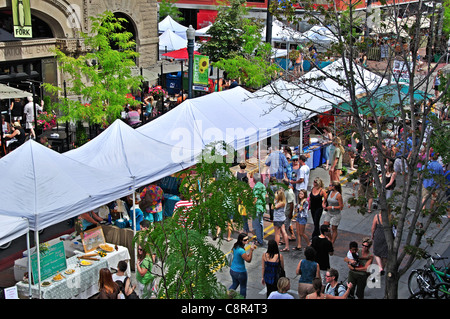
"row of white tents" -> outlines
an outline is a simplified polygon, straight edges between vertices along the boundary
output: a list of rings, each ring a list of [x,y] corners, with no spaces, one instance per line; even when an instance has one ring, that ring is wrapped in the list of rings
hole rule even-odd
[[[27,219],[31,230],[37,231],[132,193],[135,189],[195,164],[197,155],[211,142],[223,140],[238,150],[298,125],[302,121],[318,113],[327,111],[334,105],[349,99],[349,94],[335,81],[325,78],[313,83],[314,91],[310,84],[302,86],[301,81],[295,85],[289,82],[278,80],[254,93],[239,87],[184,101],[176,108],[135,130],[118,120],[98,136],[79,148],[60,154],[31,140],[12,152],[0,159],[0,175],[4,182],[0,184],[0,215]],[[387,84],[380,77],[346,60],[354,69],[358,94]],[[12,239],[13,235],[4,231],[11,222],[0,217],[0,244]],[[324,68],[324,72],[342,73],[342,59]],[[303,75],[305,79],[320,76],[322,71],[316,70]],[[297,109],[293,104],[306,106],[307,110]]]
[[[340,97],[342,102],[348,99],[349,95],[338,83],[327,79],[319,79],[314,85],[325,90],[312,90],[310,86],[301,87],[301,81],[295,86],[281,79],[253,93],[239,87],[184,101],[174,109],[135,130],[118,119],[97,137],[80,147],[61,154],[31,140],[0,159],[0,174],[2,178],[0,192],[0,246],[31,231],[35,231],[35,243],[39,244],[38,231],[101,206],[124,196],[135,194],[136,189],[196,164],[200,152],[210,143],[224,141],[238,150],[268,138],[290,128],[302,125],[303,121],[318,113],[330,110]],[[371,90],[383,84],[383,79],[352,63],[357,79],[369,85],[357,89],[361,93],[367,89]],[[343,73],[341,59],[322,70],[336,74]],[[291,102],[307,106],[307,110],[297,109]],[[312,71],[303,76],[312,78],[317,71]]]
[[[321,26],[314,26],[309,30],[303,33],[296,31],[278,20],[274,20],[272,24],[272,42],[295,43],[314,43],[314,44],[318,50],[323,50],[339,40],[337,38],[328,28]],[[186,32],[187,28],[174,20],[169,16],[159,22],[158,26],[160,34],[159,39],[159,50],[162,52],[168,52],[187,47]],[[199,37],[207,37],[209,36],[207,32],[211,26],[210,25],[196,31],[195,35]],[[265,26],[262,32],[263,40],[265,40],[266,34],[266,28]]]

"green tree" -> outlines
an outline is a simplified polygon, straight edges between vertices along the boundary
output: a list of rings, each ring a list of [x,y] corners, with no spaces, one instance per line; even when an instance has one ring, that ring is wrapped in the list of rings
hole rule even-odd
[[[223,156],[225,150],[229,154],[228,158],[233,157],[236,152],[222,143],[214,143],[207,146],[199,158],[195,167],[179,173],[180,176],[185,175],[180,187],[181,196],[187,200],[191,200],[194,204],[187,214],[187,220],[183,222],[183,211],[175,211],[172,218],[167,218],[159,223],[155,223],[149,231],[139,233],[135,239],[144,245],[148,252],[155,254],[160,262],[160,267],[154,267],[153,272],[158,279],[158,297],[170,299],[206,299],[226,298],[227,288],[217,281],[216,271],[228,263],[221,249],[207,241],[208,234],[216,235],[218,230],[225,234],[230,225],[235,230],[242,228],[242,219],[238,212],[238,204],[243,205],[249,213],[255,210],[251,188],[248,184],[238,180],[231,174],[229,161]],[[233,224],[230,224],[230,218],[233,218]],[[219,245],[222,240],[219,236]]]
[[[275,64],[271,63],[271,47],[270,43],[262,42],[261,26],[253,23],[248,23],[243,26],[244,32],[242,36],[242,47],[240,51],[232,52],[229,58],[222,58],[213,65],[227,72],[229,78],[239,79],[243,85],[251,89],[257,89],[269,83],[275,76],[279,68]]]
[[[247,1],[243,0],[230,0],[228,7],[228,3],[222,2],[218,8],[218,12],[214,23],[207,32],[210,37],[209,41],[203,44],[200,49],[201,53],[209,56],[211,62],[216,62],[222,59],[227,59],[233,54],[242,50],[243,41],[242,37],[244,28],[243,27],[246,20],[244,17],[248,10],[245,5]]]
[[[64,98],[59,107],[63,115],[59,120],[63,121],[72,120],[76,122],[85,121],[95,124],[108,125],[121,116],[121,112],[126,104],[136,104],[134,100],[125,96],[141,85],[141,76],[132,76],[132,69],[135,65],[135,60],[139,55],[135,50],[136,45],[130,32],[124,32],[121,23],[126,20],[122,18],[116,18],[112,12],[107,11],[96,17],[91,17],[92,23],[91,33],[81,33],[85,46],[88,50],[87,54],[76,56],[69,56],[57,48],[55,52],[60,68],[69,78],[67,84],[67,94],[81,96],[86,103]],[[61,93],[63,89],[44,82],[44,88],[51,93]]]
[[[263,25],[255,19],[245,18],[248,11],[245,0],[231,0],[229,6],[222,5],[219,9],[215,22],[207,32],[210,36],[210,40],[203,44],[200,49],[202,53],[209,56],[213,66],[217,67],[227,72],[229,78],[239,79],[242,84],[251,89],[258,88],[268,83],[276,75],[278,68],[276,65],[271,63],[271,45],[262,41],[262,33]]]
[[[168,16],[171,16],[175,21],[180,22],[184,21],[184,19],[180,10],[174,5],[177,1],[178,0],[163,0],[159,2],[159,21],[161,21]]]
[[[361,22],[355,13],[355,6],[361,2],[349,0],[343,2],[346,10],[336,7],[335,1],[325,1],[326,6],[317,8],[314,1],[301,1],[304,12],[299,16],[290,2],[276,3],[272,9],[273,14],[279,18],[284,18],[295,24],[302,20],[312,25],[325,26],[338,40],[330,46],[325,54],[342,60],[342,65],[336,74],[322,70],[315,72],[316,76],[311,76],[295,82],[299,89],[323,99],[331,105],[338,106],[343,103],[349,106],[348,112],[336,117],[345,129],[334,133],[343,137],[345,131],[356,131],[362,142],[368,162],[368,167],[374,177],[374,186],[378,195],[378,208],[383,216],[385,235],[388,246],[388,258],[384,269],[387,275],[385,297],[389,299],[397,299],[399,279],[433,242],[432,232],[442,224],[442,217],[446,212],[447,205],[443,191],[439,192],[438,203],[432,208],[422,202],[422,184],[424,179],[431,174],[425,169],[419,175],[415,169],[420,161],[419,151],[422,145],[428,155],[431,147],[439,151],[444,159],[450,155],[448,143],[442,143],[442,133],[449,130],[439,118],[433,115],[434,108],[440,111],[442,100],[448,90],[448,82],[441,84],[440,96],[427,95],[426,92],[433,92],[433,84],[437,65],[432,65],[428,62],[429,74],[417,76],[417,60],[413,58],[410,66],[405,68],[407,84],[406,89],[407,93],[402,96],[399,91],[404,88],[393,75],[394,61],[408,61],[410,52],[414,58],[421,46],[419,25],[424,16],[420,10],[424,4],[420,1],[417,10],[410,7],[410,13],[416,17],[416,23],[412,25],[403,20],[393,20],[396,32],[393,36],[393,42],[407,43],[396,51],[391,50],[387,58],[387,66],[385,70],[377,71],[382,78],[389,79],[395,90],[402,98],[396,102],[389,103],[386,110],[379,106],[383,100],[389,100],[392,94],[385,94],[381,99],[378,93],[382,88],[381,82],[374,82],[363,77],[363,71],[355,63],[361,51],[367,53],[372,44],[366,37],[363,42],[349,31],[361,26]],[[403,127],[403,133],[396,142],[399,147],[399,151],[406,155],[405,164],[409,169],[402,174],[397,174],[397,187],[391,199],[386,198],[386,171],[384,164],[380,166],[381,172],[379,176],[376,164],[396,160],[396,155],[385,150],[383,143],[389,131],[398,132]],[[332,79],[342,88],[336,92],[317,85],[324,79]],[[354,197],[349,203],[360,206],[358,210],[362,215],[367,212],[367,199]],[[287,101],[300,109],[308,109],[308,103],[300,105],[293,100]],[[391,12],[398,12],[398,5],[384,3]],[[277,87],[273,87],[276,94],[284,98],[288,95]],[[446,190],[444,179],[437,179],[440,185],[439,190]],[[398,112],[396,117],[389,120],[388,110]],[[405,40],[401,35],[406,33],[410,35],[409,40]],[[392,231],[392,226],[396,226],[396,236]],[[351,124],[347,120],[348,116],[352,119]],[[358,178],[358,171],[353,178]]]

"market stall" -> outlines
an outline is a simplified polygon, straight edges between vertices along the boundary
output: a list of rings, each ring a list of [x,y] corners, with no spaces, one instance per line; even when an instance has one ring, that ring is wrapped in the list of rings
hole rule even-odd
[[[130,256],[128,248],[113,244],[106,243],[102,228],[99,227],[85,232],[79,236],[72,239],[64,240],[53,240],[40,246],[40,257],[38,262],[36,251],[27,260],[31,260],[31,266],[32,272],[29,276],[24,276],[16,285],[19,297],[24,298],[55,299],[86,299],[92,296],[98,292],[98,278],[100,269],[105,268],[116,269],[119,261],[123,260],[130,264]],[[69,246],[73,247],[73,255],[67,259],[66,252]],[[40,272],[40,286],[37,274],[38,264]],[[127,269],[128,276],[131,274],[129,266]]]

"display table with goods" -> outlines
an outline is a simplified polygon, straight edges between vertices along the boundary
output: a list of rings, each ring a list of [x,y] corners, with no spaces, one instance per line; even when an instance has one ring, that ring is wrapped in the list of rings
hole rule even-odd
[[[98,292],[98,286],[99,272],[101,268],[116,269],[119,261],[123,260],[130,264],[130,255],[128,249],[125,247],[99,241],[99,237],[86,240],[82,240],[82,245],[79,244],[73,245],[82,249],[74,249],[74,254],[71,258],[66,258],[64,245],[62,241],[51,246],[40,246],[40,265],[41,280],[39,285],[36,253],[31,255],[32,273],[32,277],[25,274],[23,279],[16,284],[19,297],[23,299],[29,298],[31,293],[31,298],[44,299],[86,299],[94,295]],[[128,276],[131,274],[129,266],[127,270]],[[72,240],[79,243],[79,237]],[[31,287],[28,281],[31,280]],[[43,252],[41,248],[45,248]]]
[[[134,238],[133,229],[129,228],[121,228],[117,226],[113,225],[101,225],[105,238],[106,242],[116,245],[122,246],[126,248],[129,252],[130,256],[130,267],[133,272],[135,269],[134,253],[134,249],[133,238]]]

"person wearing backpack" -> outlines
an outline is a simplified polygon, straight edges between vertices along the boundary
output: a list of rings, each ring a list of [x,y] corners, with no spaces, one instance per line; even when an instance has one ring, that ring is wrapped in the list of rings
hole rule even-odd
[[[336,269],[330,268],[326,273],[326,285],[324,290],[324,294],[326,294],[328,299],[347,299],[350,293],[351,288],[353,283],[349,283],[346,287],[342,282],[338,282],[338,278],[339,274]]]
[[[123,294],[123,298],[120,299],[139,299],[135,291],[136,285],[132,285],[131,282],[130,278],[126,275],[126,271],[128,266],[126,262],[124,261],[119,261],[118,265],[117,266],[117,272],[112,275],[113,280],[119,285],[120,292]]]

